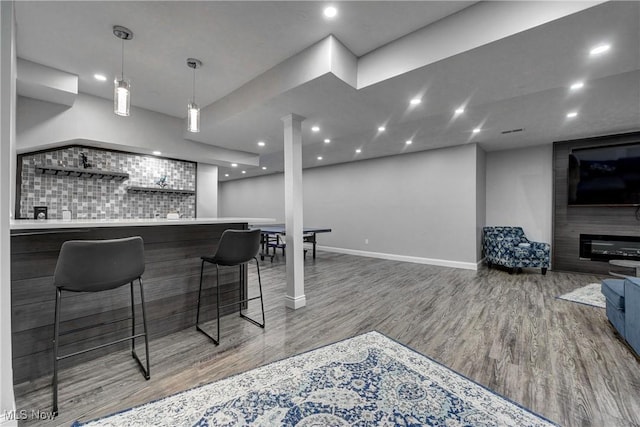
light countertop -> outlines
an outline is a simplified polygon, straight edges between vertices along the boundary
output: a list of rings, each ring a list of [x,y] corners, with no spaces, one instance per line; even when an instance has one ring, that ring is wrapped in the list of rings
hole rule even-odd
[[[123,227],[140,226],[191,225],[210,224],[233,223],[264,224],[275,223],[275,219],[271,218],[222,217],[218,218],[201,218],[159,219],[81,219],[61,220],[57,219],[45,220],[36,220],[32,219],[20,220],[10,220],[10,230],[58,229],[71,228]]]

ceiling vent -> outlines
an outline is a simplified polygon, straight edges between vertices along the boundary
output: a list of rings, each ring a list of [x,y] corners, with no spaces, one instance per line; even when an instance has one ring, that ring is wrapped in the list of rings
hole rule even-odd
[[[524,131],[524,128],[519,128],[515,129],[507,130],[501,132],[501,134],[508,134],[520,132]]]

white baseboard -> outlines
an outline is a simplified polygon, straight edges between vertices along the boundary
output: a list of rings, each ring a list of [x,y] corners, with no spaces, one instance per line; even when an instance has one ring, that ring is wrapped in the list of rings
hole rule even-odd
[[[482,260],[478,262],[464,262],[447,260],[426,258],[420,257],[374,252],[350,249],[332,247],[322,246],[317,246],[317,249],[337,253],[368,257],[391,260],[440,266],[464,269],[477,271]]]
[[[0,413],[0,427],[15,427],[19,426],[17,420],[13,419],[9,419],[4,413]]]
[[[304,295],[295,298],[287,295],[285,297],[285,306],[292,309],[296,310],[305,306],[306,306],[306,296]]]

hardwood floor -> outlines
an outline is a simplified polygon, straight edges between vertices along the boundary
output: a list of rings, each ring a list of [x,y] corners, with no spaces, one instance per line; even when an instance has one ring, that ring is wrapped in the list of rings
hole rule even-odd
[[[53,421],[25,420],[20,425],[67,425],[78,419],[85,421],[241,372],[371,330],[376,330],[436,360],[504,396],[564,426],[640,426],[640,363],[615,335],[606,318],[604,310],[556,299],[558,295],[601,279],[592,275],[572,274],[549,271],[545,277],[534,269],[515,276],[497,269],[472,271],[320,252],[315,262],[310,256],[305,262],[307,307],[296,311],[284,308],[285,272],[282,256],[261,263],[267,326],[264,331],[234,315],[224,317],[221,324],[221,344],[217,347],[193,328],[151,341],[151,379],[145,382],[128,352],[114,353],[93,361],[63,369],[60,374],[60,415]],[[18,409],[49,411],[51,406],[50,377],[15,385]],[[255,268],[249,268],[251,290],[255,282]]]

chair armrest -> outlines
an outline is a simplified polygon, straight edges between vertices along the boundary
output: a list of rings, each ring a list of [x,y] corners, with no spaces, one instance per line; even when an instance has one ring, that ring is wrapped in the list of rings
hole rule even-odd
[[[631,277],[627,277],[624,282],[625,302],[625,339],[638,355],[640,355],[640,278]]]
[[[550,260],[550,244],[539,242],[531,242],[524,246],[518,245],[514,251],[515,258],[529,265],[528,263],[533,262],[538,266],[543,267],[548,267]],[[540,265],[536,264],[540,263]]]
[[[546,253],[550,253],[550,245],[549,243],[539,242],[530,242],[531,246],[532,249],[538,251],[543,251]]]

